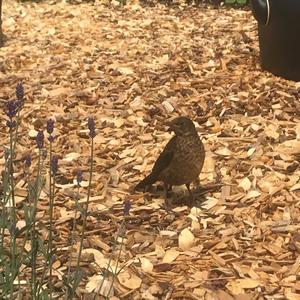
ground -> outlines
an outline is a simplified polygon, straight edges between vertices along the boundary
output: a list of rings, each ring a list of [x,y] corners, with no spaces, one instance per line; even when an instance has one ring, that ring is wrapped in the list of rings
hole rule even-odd
[[[112,238],[121,225],[124,199],[128,199],[133,203],[127,220],[123,251],[120,255],[120,265],[124,267],[114,287],[115,299],[300,299],[299,170],[298,166],[300,145],[299,100],[300,84],[282,79],[262,70],[260,66],[256,23],[249,10],[209,6],[189,7],[182,5],[165,6],[159,3],[153,6],[129,2],[123,7],[117,1],[73,4],[62,1],[47,1],[40,3],[4,1],[3,15],[3,30],[8,39],[0,50],[0,105],[13,98],[16,84],[21,81],[25,86],[26,102],[22,113],[21,134],[16,161],[29,152],[36,155],[34,138],[38,130],[44,127],[49,116],[55,120],[55,134],[54,151],[60,156],[55,203],[55,235],[56,261],[55,293],[59,298],[63,293],[62,275],[66,272],[74,208],[74,193],[73,180],[76,169],[83,169],[85,184],[88,177],[89,140],[87,133],[87,116],[94,115],[96,127],[93,185],[84,250],[86,260],[82,262],[82,269],[85,273],[78,295],[87,295],[93,291],[110,254]],[[173,211],[167,212],[163,206],[163,199],[159,191],[152,194],[134,193],[131,188],[149,172],[158,154],[172,135],[166,131],[165,121],[179,115],[186,115],[193,119],[205,145],[207,158],[200,180],[202,186],[221,184],[220,188],[197,196],[198,208],[174,201]],[[39,204],[38,225],[41,230],[48,224],[48,204],[47,191],[43,191]],[[21,169],[16,173],[18,205],[25,201],[23,173]],[[0,131],[7,133],[6,122],[1,111]],[[82,202],[86,201],[86,184],[81,188]],[[183,194],[183,188],[178,187],[173,196]],[[4,156],[0,151],[0,168],[3,168]],[[8,134],[1,139],[2,146],[7,144]],[[117,261],[117,250],[112,261]]]

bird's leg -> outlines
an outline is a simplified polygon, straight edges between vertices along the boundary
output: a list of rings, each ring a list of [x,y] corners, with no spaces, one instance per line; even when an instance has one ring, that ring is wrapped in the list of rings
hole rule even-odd
[[[170,186],[166,183],[164,183],[164,194],[165,206],[166,210],[169,210],[170,206],[170,204],[168,198],[168,186]]]
[[[165,182],[163,188],[164,186],[164,199],[166,200],[168,196],[168,186]]]
[[[193,193],[191,189],[190,188],[190,184],[186,184],[186,186],[188,190],[190,196],[191,204],[194,205],[195,204],[194,201],[195,203],[195,198]]]

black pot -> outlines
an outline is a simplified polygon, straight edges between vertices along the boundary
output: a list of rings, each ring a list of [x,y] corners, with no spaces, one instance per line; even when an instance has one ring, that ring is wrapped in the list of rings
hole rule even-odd
[[[260,52],[262,68],[273,73],[274,74],[291,80],[300,81],[300,0],[251,0],[253,14],[258,22],[258,29]]]

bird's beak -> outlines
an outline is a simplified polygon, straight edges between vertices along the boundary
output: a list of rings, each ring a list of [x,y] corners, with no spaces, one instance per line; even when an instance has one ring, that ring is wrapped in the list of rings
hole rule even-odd
[[[174,133],[176,129],[177,131],[178,126],[172,121],[168,121],[166,125],[168,126],[168,130],[166,131],[170,132],[174,131]]]

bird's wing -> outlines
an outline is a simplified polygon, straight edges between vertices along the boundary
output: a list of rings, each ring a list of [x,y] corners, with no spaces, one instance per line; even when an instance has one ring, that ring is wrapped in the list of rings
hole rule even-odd
[[[156,161],[150,174],[147,176],[135,186],[135,190],[141,189],[145,189],[146,186],[152,184],[158,180],[160,174],[168,167],[172,160],[174,156],[174,153],[176,145],[176,136],[174,136],[168,143],[163,150]]]
[[[159,156],[154,165],[151,173],[157,177],[161,174],[161,172],[167,168],[171,162],[173,158],[176,145],[176,136],[173,136]]]

